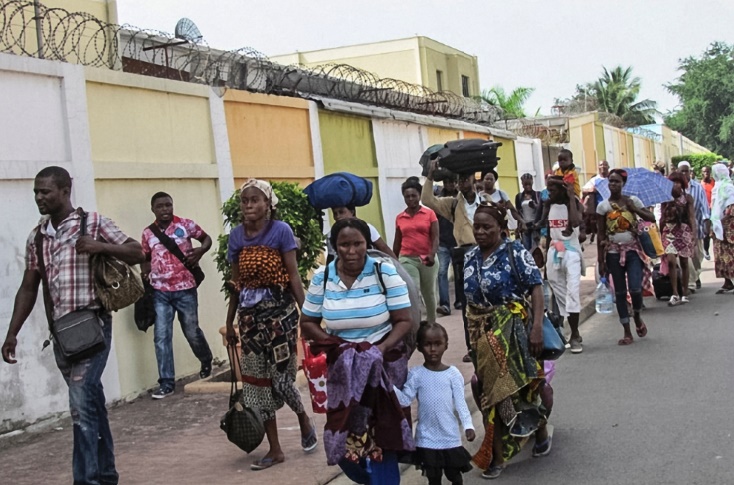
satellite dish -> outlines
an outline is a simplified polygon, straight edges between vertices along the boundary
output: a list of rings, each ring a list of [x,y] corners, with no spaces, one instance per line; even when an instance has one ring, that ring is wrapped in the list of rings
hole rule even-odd
[[[202,34],[194,22],[191,19],[183,17],[178,21],[175,27],[175,37],[194,43],[200,42],[203,38]]]

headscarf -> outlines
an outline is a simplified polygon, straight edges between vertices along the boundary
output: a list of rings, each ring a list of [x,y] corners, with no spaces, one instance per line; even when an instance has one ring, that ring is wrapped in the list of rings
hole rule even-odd
[[[478,212],[485,212],[495,219],[499,225],[501,230],[505,230],[508,228],[509,212],[506,208],[490,200],[482,199],[476,210]]]
[[[715,237],[719,240],[724,240],[723,227],[721,220],[724,216],[724,212],[728,206],[734,204],[734,185],[730,179],[728,166],[718,163],[712,166],[712,176],[716,182],[713,191],[711,214],[711,220]]]
[[[241,187],[241,192],[248,188],[254,187],[263,192],[269,202],[270,210],[275,209],[279,201],[278,197],[273,191],[271,185],[267,182],[259,179],[249,178]]]

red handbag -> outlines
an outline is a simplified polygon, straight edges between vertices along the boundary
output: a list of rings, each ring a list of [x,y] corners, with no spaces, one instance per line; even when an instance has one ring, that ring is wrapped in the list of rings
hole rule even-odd
[[[304,358],[303,361],[303,367],[308,383],[312,404],[313,412],[317,414],[326,414],[327,410],[327,373],[328,369],[327,365],[326,354],[324,353],[314,356],[306,342],[301,340]]]

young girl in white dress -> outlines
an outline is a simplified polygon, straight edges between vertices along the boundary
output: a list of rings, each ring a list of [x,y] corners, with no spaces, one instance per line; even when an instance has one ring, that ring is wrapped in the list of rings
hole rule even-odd
[[[428,479],[429,485],[441,485],[442,473],[454,485],[463,483],[462,474],[471,470],[471,456],[463,446],[455,411],[459,414],[460,423],[469,442],[475,440],[475,433],[469,410],[464,397],[464,380],[459,370],[442,362],[442,357],[448,346],[448,336],[444,327],[437,323],[421,325],[417,335],[418,350],[424,355],[425,365],[411,368],[403,390],[396,388],[396,392],[401,405],[409,406],[414,399],[418,399],[418,423],[416,429],[414,463]]]

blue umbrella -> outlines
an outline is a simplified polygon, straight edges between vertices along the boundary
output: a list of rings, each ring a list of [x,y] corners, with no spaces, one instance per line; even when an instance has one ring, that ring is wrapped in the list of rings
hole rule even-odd
[[[642,201],[645,207],[653,206],[659,203],[667,202],[673,200],[672,192],[673,184],[669,179],[657,173],[644,168],[626,168],[628,179],[622,190],[622,194],[628,196],[636,196]],[[608,179],[599,178],[596,182],[595,186],[597,191],[603,199],[608,199],[610,195],[608,184]]]

